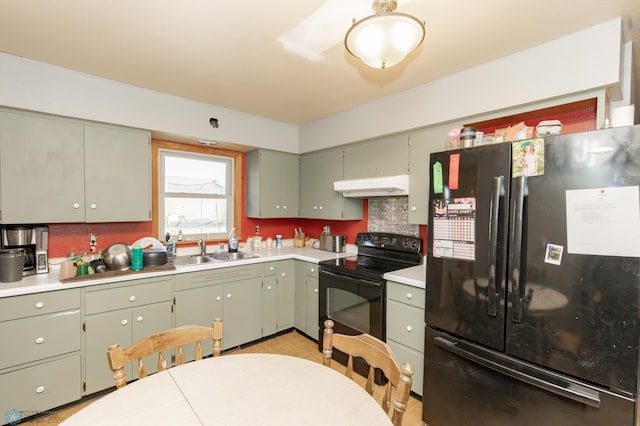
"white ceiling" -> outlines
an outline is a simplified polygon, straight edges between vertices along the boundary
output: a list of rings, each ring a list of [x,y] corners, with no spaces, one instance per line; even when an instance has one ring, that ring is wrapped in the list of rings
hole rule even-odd
[[[640,41],[640,0],[411,0],[399,5],[398,11],[412,14],[426,22],[427,36],[421,48],[400,65],[384,70],[371,70],[347,55],[341,39],[354,17],[359,19],[372,12],[365,10],[362,17],[343,13],[321,26],[323,35],[339,34],[339,42],[320,54],[321,61],[313,61],[284,48],[277,38],[291,30],[324,4],[324,0],[103,0],[0,0],[0,51],[186,98],[293,124],[303,124],[397,92],[403,91],[442,77],[592,26],[619,16],[624,18],[625,38]],[[636,74],[640,74],[640,54],[636,54]],[[345,3],[360,0],[340,0]]]

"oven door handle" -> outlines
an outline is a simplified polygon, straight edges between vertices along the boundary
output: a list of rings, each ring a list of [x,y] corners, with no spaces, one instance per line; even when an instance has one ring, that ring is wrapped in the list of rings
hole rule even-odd
[[[350,275],[338,273],[324,269],[320,269],[320,274],[325,274],[330,275],[334,277],[356,281],[360,282],[364,285],[379,287],[382,287],[382,282],[367,279],[358,277],[354,277]]]

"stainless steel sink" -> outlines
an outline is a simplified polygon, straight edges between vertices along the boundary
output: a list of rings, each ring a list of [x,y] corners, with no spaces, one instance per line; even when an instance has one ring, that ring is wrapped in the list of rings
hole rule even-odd
[[[220,261],[229,261],[247,259],[253,258],[257,258],[259,256],[244,252],[236,252],[232,253],[226,252],[221,253],[216,253],[210,256],[214,259]]]
[[[191,265],[207,263],[212,262],[216,262],[220,261],[210,256],[196,255],[191,256],[180,256],[173,259],[174,265],[178,266]]]

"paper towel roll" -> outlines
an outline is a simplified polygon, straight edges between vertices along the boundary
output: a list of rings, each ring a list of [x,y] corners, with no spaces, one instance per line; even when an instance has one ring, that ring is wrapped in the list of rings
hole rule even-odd
[[[630,105],[626,106],[621,106],[616,108],[612,110],[611,115],[611,126],[616,127],[629,126],[634,124],[634,118],[635,110],[634,105]]]

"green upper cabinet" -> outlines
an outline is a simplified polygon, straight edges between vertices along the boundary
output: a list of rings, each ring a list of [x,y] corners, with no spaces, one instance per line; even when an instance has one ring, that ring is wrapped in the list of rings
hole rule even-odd
[[[431,153],[445,150],[447,132],[454,126],[450,123],[431,127],[414,132],[409,135],[410,142],[409,147],[410,156],[409,181],[409,195],[408,199],[409,213],[409,222],[415,224],[428,224],[429,182],[430,178],[429,165],[429,158]]]
[[[0,203],[2,223],[122,222],[151,220],[150,132],[146,131],[92,123],[41,114],[4,109],[0,109]]]
[[[408,138],[406,134],[399,134],[368,141],[360,142],[344,146],[344,179],[366,178],[408,174],[409,153]]]
[[[112,222],[145,221],[151,220],[151,169],[150,134],[145,131],[109,126],[85,125],[85,174],[86,222]]]
[[[84,222],[84,132],[82,123],[62,120],[53,117],[6,110],[0,110],[0,203],[2,223],[31,223]]]
[[[343,149],[340,147],[303,154],[300,160],[300,216],[305,218],[335,220],[357,220],[362,219],[363,203],[361,199],[345,198],[333,189],[333,182],[344,179]]]
[[[246,213],[248,217],[263,218],[293,218],[298,217],[299,191],[299,156],[295,154],[263,149],[258,149],[246,153]]]

